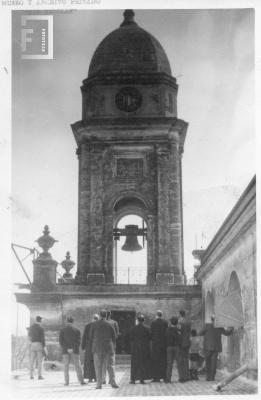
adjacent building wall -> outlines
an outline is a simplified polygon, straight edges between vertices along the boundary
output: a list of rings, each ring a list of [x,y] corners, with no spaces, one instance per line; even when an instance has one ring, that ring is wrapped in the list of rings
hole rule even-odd
[[[257,352],[257,333],[256,292],[256,181],[254,177],[249,185],[207,248],[203,256],[200,269],[198,270],[197,277],[202,282],[202,294],[205,312],[205,319],[208,319],[210,313],[218,311],[218,305],[228,296],[233,292],[237,294],[238,298],[235,313],[237,317],[242,313],[243,322],[241,327],[236,328],[232,337],[223,337],[223,351],[220,357],[220,366],[228,370],[233,370],[243,365],[256,358]],[[248,372],[248,377],[256,378],[253,372]]]

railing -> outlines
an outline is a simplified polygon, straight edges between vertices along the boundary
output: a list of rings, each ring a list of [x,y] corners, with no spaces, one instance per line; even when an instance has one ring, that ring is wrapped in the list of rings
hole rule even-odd
[[[147,271],[142,271],[143,268],[139,267],[126,267],[122,268],[119,268],[117,272],[117,284],[146,284],[147,278]]]

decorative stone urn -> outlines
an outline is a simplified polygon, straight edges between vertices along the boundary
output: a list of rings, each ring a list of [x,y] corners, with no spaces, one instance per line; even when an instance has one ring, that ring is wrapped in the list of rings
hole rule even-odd
[[[71,269],[75,266],[75,262],[71,260],[70,252],[68,251],[67,250],[65,261],[64,259],[61,263],[61,266],[64,268],[65,272],[62,279],[59,279],[59,282],[63,281],[67,282],[70,281],[70,283],[73,279],[73,276],[71,272],[70,274]]]
[[[33,291],[49,291],[55,289],[56,281],[56,275],[57,261],[53,260],[52,255],[47,251],[58,241],[54,239],[50,234],[49,227],[46,225],[44,228],[43,235],[36,240],[36,241],[42,249],[43,251],[33,262],[34,267],[33,272]]]

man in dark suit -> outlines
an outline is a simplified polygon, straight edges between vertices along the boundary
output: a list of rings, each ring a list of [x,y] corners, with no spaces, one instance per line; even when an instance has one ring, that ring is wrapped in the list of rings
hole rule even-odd
[[[107,311],[107,315],[106,319],[109,324],[114,328],[116,336],[116,341],[119,335],[119,327],[118,322],[112,319],[111,316],[111,311]],[[111,366],[107,366],[105,371],[105,375],[103,375],[102,379],[102,383],[105,384],[106,384],[106,372],[109,368],[113,367],[114,369],[115,365],[115,354],[116,346],[114,350],[113,356],[109,358],[109,361],[113,363],[112,364]],[[110,380],[109,383],[111,383]]]
[[[166,330],[168,326],[167,320],[163,319],[163,315],[162,311],[158,310],[156,314],[156,319],[152,321],[151,326],[152,353],[153,371],[153,381],[158,383],[161,379],[166,380],[167,357],[166,352]]]
[[[203,343],[203,347],[205,356],[206,370],[206,381],[215,381],[216,368],[217,364],[218,353],[222,352],[222,344],[221,335],[230,336],[233,332],[233,328],[230,328],[227,330],[221,327],[214,327],[215,319],[214,314],[211,318],[211,323],[205,325],[205,326],[199,333],[200,336],[204,336]]]
[[[184,310],[180,310],[179,313],[180,316],[179,323],[181,335],[181,342],[179,352],[178,364],[179,382],[183,383],[189,380],[190,380],[189,361],[190,336],[191,334],[191,325],[190,321],[186,318],[186,314]]]
[[[36,322],[30,326],[29,331],[28,329],[28,334],[30,342],[30,378],[32,379],[34,378],[33,374],[34,366],[35,361],[37,360],[38,375],[38,379],[44,379],[42,376],[42,364],[44,353],[46,354],[45,341],[45,336],[43,326],[42,328],[41,323],[42,319],[40,315],[36,317]]]
[[[69,364],[71,360],[73,361],[78,379],[81,385],[85,384],[83,377],[82,369],[80,364],[79,345],[80,347],[81,336],[80,331],[73,325],[74,319],[71,317],[67,317],[67,322],[66,326],[61,329],[59,337],[59,342],[62,349],[63,356],[64,370],[65,386],[69,385]]]
[[[181,339],[181,335],[180,331],[177,326],[178,324],[178,318],[174,317],[172,317],[170,321],[170,324],[166,331],[166,335],[167,355],[167,363],[166,378],[165,383],[171,383],[171,379],[174,360],[176,360],[178,366],[179,352]]]
[[[100,320],[93,322],[90,331],[90,339],[92,352],[93,354],[96,377],[97,382],[96,389],[101,389],[102,387],[103,377],[105,376],[106,368],[108,368],[109,378],[110,385],[114,388],[119,388],[115,381],[115,375],[113,359],[115,351],[116,343],[116,336],[115,329],[106,320],[106,310],[100,310]]]

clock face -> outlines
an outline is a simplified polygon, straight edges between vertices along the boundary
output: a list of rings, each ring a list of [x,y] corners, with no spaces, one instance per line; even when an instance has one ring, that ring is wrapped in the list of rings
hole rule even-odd
[[[140,92],[134,87],[124,87],[117,93],[115,98],[115,102],[118,108],[122,111],[129,112],[133,112],[135,111],[141,106],[142,102],[142,96]]]

